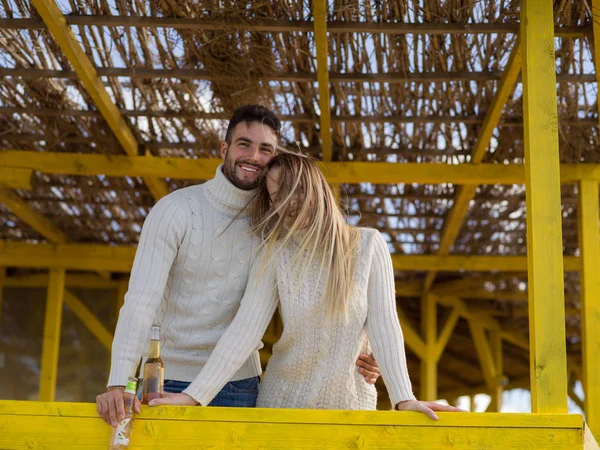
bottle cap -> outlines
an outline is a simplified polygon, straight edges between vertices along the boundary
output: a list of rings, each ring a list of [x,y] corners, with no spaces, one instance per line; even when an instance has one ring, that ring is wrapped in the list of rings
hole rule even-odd
[[[151,328],[151,340],[160,340],[160,325],[157,324],[153,324]]]
[[[138,381],[137,378],[131,377],[129,377],[128,380],[125,390],[126,393],[136,394]]]

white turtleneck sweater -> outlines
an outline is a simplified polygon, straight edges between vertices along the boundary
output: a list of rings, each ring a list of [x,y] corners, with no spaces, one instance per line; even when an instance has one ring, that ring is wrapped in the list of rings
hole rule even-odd
[[[221,338],[201,372],[184,392],[203,405],[208,405],[230,378],[255,350],[263,335],[275,310],[279,306],[284,326],[283,334],[275,345],[259,390],[257,407],[337,409],[376,409],[375,387],[367,384],[356,368],[355,362],[368,336],[393,405],[414,398],[407,369],[403,338],[396,309],[394,277],[390,253],[383,236],[376,230],[362,228],[358,262],[355,278],[357,289],[350,299],[349,321],[345,322],[340,318],[333,319],[325,315],[325,301],[322,297],[326,272],[321,273],[316,264],[308,264],[307,255],[295,266],[293,259],[293,243],[279,251],[266,262],[259,256],[251,272],[248,286],[239,310],[231,325]]]
[[[250,230],[247,212],[240,213],[256,192],[238,189],[227,180],[220,165],[214,178],[203,184],[178,190],[161,199],[152,209],[144,223],[132,270],[124,305],[121,310],[113,341],[111,367],[108,386],[125,385],[129,376],[133,376],[141,357],[148,349],[152,322],[161,324],[162,358],[165,364],[165,378],[183,381],[193,381],[208,360],[221,336],[230,325],[238,309],[248,281],[249,272],[256,255],[258,240]],[[261,368],[257,350],[261,344],[258,340],[226,381],[249,378],[260,374]]]

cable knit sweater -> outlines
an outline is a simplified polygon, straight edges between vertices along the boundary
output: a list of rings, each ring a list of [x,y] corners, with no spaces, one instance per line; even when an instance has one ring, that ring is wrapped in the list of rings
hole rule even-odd
[[[258,239],[251,232],[246,212],[239,213],[247,205],[255,191],[244,191],[233,186],[224,176],[221,165],[217,170],[215,178],[203,184],[176,191],[163,198],[153,207],[144,224],[136,254],[124,305],[121,310],[113,342],[111,368],[108,385],[126,385],[129,376],[133,376],[143,353],[148,350],[151,324],[155,322],[161,324],[162,358],[165,364],[165,378],[191,382],[204,366],[220,338],[231,323],[239,307],[248,279],[250,269],[257,253]],[[261,345],[259,338],[229,376],[232,381],[260,375],[261,369],[257,348]]]
[[[387,244],[379,232],[371,229],[360,229],[359,261],[355,277],[357,289],[350,302],[349,322],[325,316],[325,302],[321,299],[325,276],[314,265],[303,273],[306,264],[300,264],[300,274],[294,274],[291,249],[292,243],[264,264],[259,256],[251,272],[249,284],[236,317],[217,345],[202,371],[184,392],[203,405],[207,405],[256,348],[275,310],[279,306],[284,326],[283,334],[275,345],[259,391],[257,406],[282,408],[353,409],[376,409],[375,386],[368,385],[354,364],[368,335],[393,404],[414,398],[407,370],[403,338],[396,310],[393,268]]]

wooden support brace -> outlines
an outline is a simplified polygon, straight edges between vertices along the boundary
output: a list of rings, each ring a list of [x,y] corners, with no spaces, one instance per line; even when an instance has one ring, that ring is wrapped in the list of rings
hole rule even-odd
[[[33,171],[28,169],[5,167],[0,167],[0,188],[5,189],[15,189],[32,190],[32,181]]]
[[[468,321],[472,336],[475,348],[486,383],[489,389],[495,388],[497,383],[497,372],[493,354],[491,349],[483,327],[474,320],[470,320]]]
[[[426,353],[425,344],[419,333],[416,330],[414,326],[399,305],[397,308],[399,319],[401,325],[404,338],[406,344],[418,357],[422,359],[426,357]]]
[[[438,362],[453,332],[457,322],[460,317],[461,313],[461,308],[458,306],[454,306],[441,331],[436,343],[434,355],[435,355],[435,360]]]
[[[106,328],[86,306],[83,302],[70,292],[68,290],[64,292],[64,302],[69,308],[81,321],[87,328],[103,345],[110,352],[113,338],[111,333]]]
[[[41,365],[39,401],[54,401],[55,398],[59,350],[61,325],[63,308],[65,271],[64,269],[52,269],[50,272],[44,327]]]
[[[436,354],[437,332],[437,304],[436,299],[433,295],[427,294],[422,297],[421,302],[421,329],[425,345],[425,354],[420,363],[420,399],[427,401],[433,401],[437,399],[437,363]]]

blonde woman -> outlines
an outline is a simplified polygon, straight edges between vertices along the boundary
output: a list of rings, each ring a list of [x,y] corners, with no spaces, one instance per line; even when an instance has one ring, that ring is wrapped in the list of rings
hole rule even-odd
[[[337,409],[376,409],[376,388],[366,382],[356,369],[355,362],[368,337],[395,409],[420,411],[437,420],[436,411],[460,411],[455,408],[432,402],[420,402],[415,399],[407,370],[403,338],[395,306],[394,276],[388,246],[381,234],[374,229],[358,228],[347,225],[330,188],[317,165],[310,158],[290,153],[281,153],[269,163],[268,172],[251,207],[253,231],[262,238],[263,246],[251,272],[249,282],[236,317],[221,338],[202,371],[182,394],[165,394],[165,398],[152,401],[150,405],[169,404],[207,405],[257,347],[275,311],[279,307],[284,326],[282,336],[274,346],[258,395],[257,407]]]

